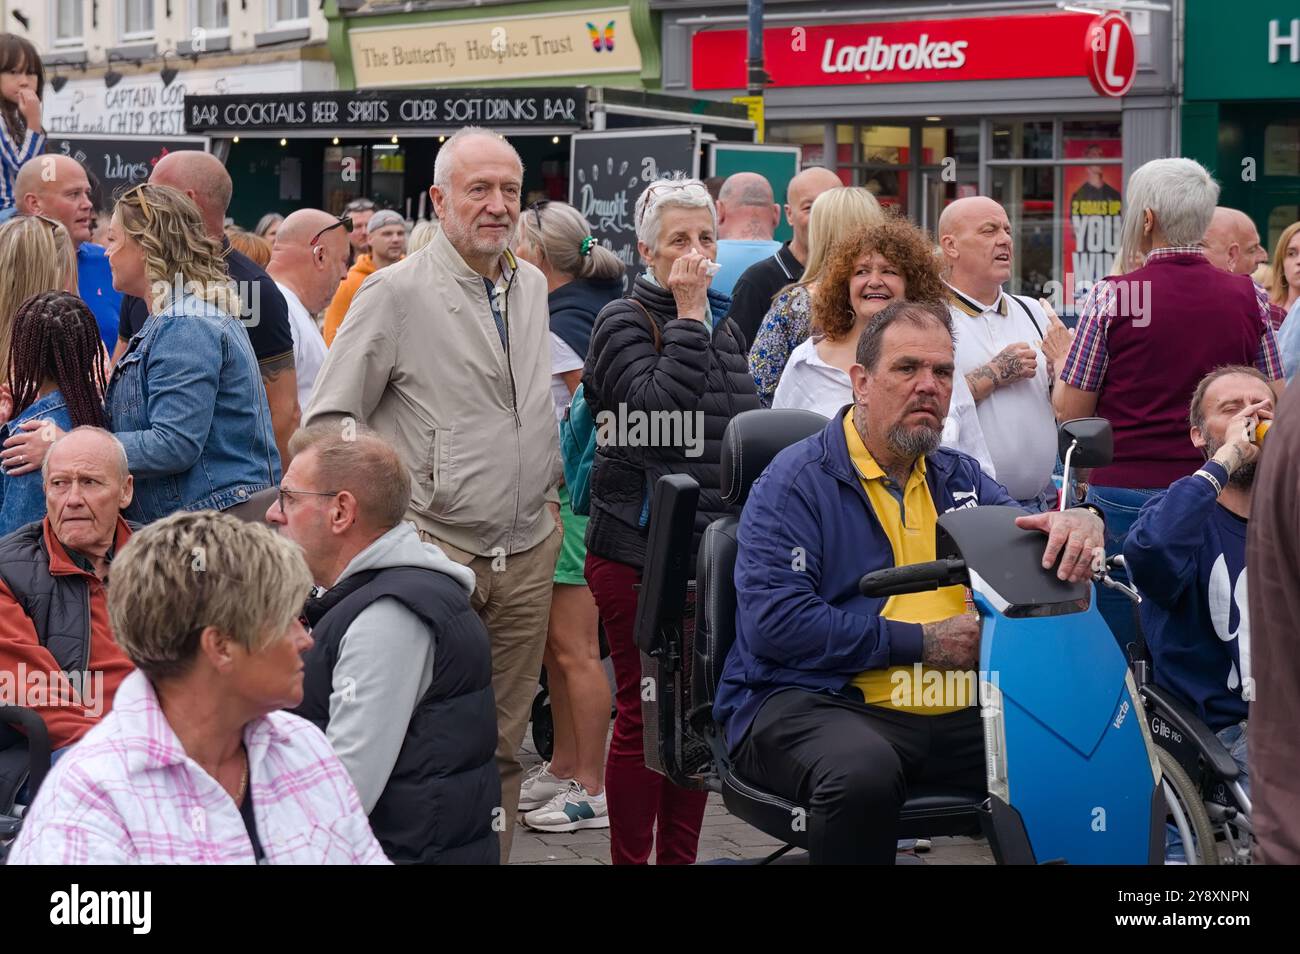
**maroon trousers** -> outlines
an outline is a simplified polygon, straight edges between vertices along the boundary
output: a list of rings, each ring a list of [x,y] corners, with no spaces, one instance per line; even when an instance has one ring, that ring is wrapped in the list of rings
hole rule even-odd
[[[645,765],[641,703],[642,662],[633,636],[640,571],[631,566],[587,554],[585,575],[596,602],[608,642],[616,679],[616,717],[606,765],[605,781],[610,823],[611,859],[614,864],[646,864],[654,844],[657,864],[694,864],[708,794],[680,788]]]

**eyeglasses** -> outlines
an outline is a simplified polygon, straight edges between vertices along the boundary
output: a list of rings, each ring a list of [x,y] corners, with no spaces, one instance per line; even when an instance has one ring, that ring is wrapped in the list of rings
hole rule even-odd
[[[317,492],[298,490],[292,490],[281,487],[278,490],[278,504],[281,514],[285,516],[285,501],[286,497],[299,496],[311,496],[334,497],[343,491],[323,492]]]
[[[337,228],[341,228],[350,233],[353,229],[353,221],[350,217],[345,215],[330,225],[321,230],[313,236],[309,244],[311,247],[315,247],[322,236],[326,233]]]
[[[371,200],[367,199],[357,199],[349,202],[344,206],[343,213],[345,216],[355,212],[375,211],[376,207],[375,203]]]

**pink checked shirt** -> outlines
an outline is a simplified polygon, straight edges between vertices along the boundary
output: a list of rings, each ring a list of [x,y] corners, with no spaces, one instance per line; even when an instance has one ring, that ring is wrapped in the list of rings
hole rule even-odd
[[[56,763],[28,813],[8,864],[254,864],[253,848],[233,798],[188,755],[165,719],[150,681],[137,670],[121,682],[112,711]],[[277,711],[248,724],[244,731],[256,828],[269,864],[388,864],[372,832],[352,782],[321,731],[305,720]]]

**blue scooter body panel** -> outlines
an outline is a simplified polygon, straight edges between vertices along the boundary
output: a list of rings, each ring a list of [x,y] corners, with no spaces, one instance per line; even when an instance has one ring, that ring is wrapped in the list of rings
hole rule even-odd
[[[981,677],[995,683],[1001,691],[1009,804],[1021,815],[1037,862],[1061,860],[1077,864],[1147,864],[1150,842],[1151,802],[1155,781],[1138,705],[1126,686],[1127,665],[1093,600],[1086,611],[1047,617],[1004,617],[976,590],[974,599],[982,617]]]

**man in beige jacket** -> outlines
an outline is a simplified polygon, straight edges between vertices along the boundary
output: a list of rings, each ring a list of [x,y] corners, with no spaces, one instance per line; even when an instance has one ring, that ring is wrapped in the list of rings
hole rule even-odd
[[[476,573],[472,603],[490,634],[498,725],[497,759],[502,778],[501,861],[508,860],[523,773],[518,758],[544,651],[554,569],[562,535],[558,511],[559,451],[551,394],[547,283],[541,272],[508,251],[520,213],[523,165],[512,145],[488,130],[468,126],[449,138],[438,152],[430,195],[443,228],[418,252],[368,277],[359,289],[317,379],[303,423],[336,422],[342,429],[366,424],[394,445],[412,472],[412,496],[407,515],[422,537]],[[319,496],[317,506],[332,507],[331,499]]]

